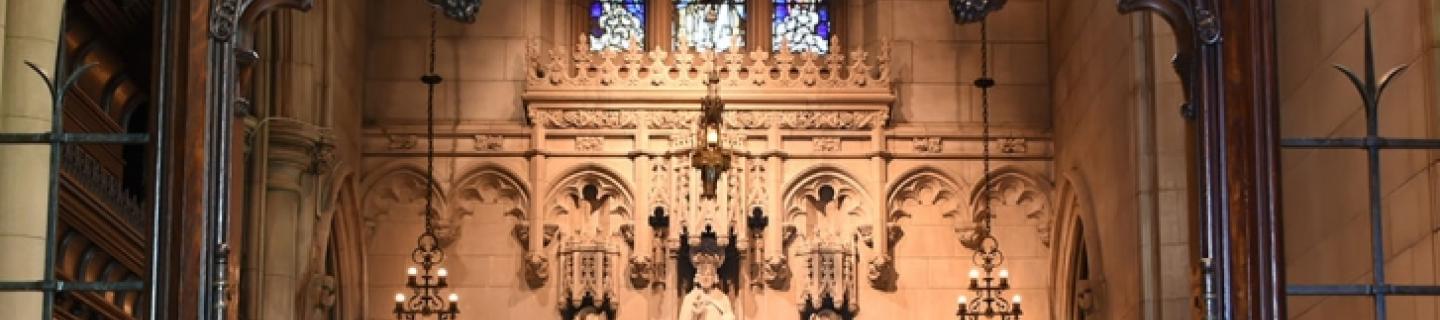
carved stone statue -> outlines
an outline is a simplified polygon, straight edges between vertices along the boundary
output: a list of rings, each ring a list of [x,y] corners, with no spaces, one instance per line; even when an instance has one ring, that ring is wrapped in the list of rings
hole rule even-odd
[[[712,250],[699,249],[696,253],[692,255],[692,260],[696,267],[695,285],[682,301],[678,320],[735,320],[736,316],[729,301],[729,297],[717,287],[719,281],[718,270],[724,259],[723,253],[716,248]]]

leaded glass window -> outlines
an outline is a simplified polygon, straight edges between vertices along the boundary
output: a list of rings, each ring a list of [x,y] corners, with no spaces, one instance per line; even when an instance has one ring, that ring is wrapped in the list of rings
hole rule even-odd
[[[745,25],[747,15],[745,0],[675,0],[676,8],[676,29],[674,43],[677,48],[686,43],[691,47],[698,50],[705,50],[724,51],[736,45],[744,47]]]
[[[611,49],[619,50],[628,49],[632,42],[643,45],[645,38],[646,12],[646,5],[644,0],[593,0],[590,5],[588,15],[590,23],[589,34],[589,44],[591,50],[596,51]]]
[[[772,21],[772,43],[774,51],[779,51],[782,47],[782,43],[788,46],[792,52],[805,52],[828,53],[832,31],[831,0],[773,0],[774,6]]]

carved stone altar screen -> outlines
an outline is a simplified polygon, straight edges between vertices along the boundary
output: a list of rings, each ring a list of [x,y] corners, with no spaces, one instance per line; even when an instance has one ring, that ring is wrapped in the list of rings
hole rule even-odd
[[[894,102],[888,46],[876,53],[848,51],[834,40],[827,56],[812,53],[648,51],[590,51],[588,46],[544,48],[537,42],[528,47],[524,100],[528,125],[511,130],[461,131],[441,135],[457,158],[455,171],[475,166],[499,172],[486,180],[508,192],[503,202],[522,201],[509,208],[525,296],[553,305],[562,319],[784,319],[850,319],[862,316],[863,299],[892,300],[906,277],[925,283],[926,273],[899,273],[900,266],[926,264],[899,244],[906,226],[915,224],[917,238],[939,233],[949,242],[923,245],[957,249],[978,214],[970,209],[978,196],[965,191],[978,178],[979,140],[963,130],[900,131],[890,122],[890,104]],[[723,146],[735,152],[714,198],[701,198],[700,177],[685,152],[697,143],[694,134],[709,73],[718,75],[725,99]],[[1015,186],[1026,204],[1048,201],[1049,134],[1039,130],[1006,137],[1008,146],[999,157],[1025,183],[990,182]],[[385,163],[401,163],[417,147],[402,128],[370,134],[368,154],[391,155]],[[402,204],[403,190],[419,187],[409,178],[386,184],[367,179],[380,196],[369,200]],[[1048,207],[1040,206],[1013,221],[1048,229]],[[441,209],[442,217],[458,228],[464,220],[492,213]],[[449,194],[439,206],[477,209],[460,194]],[[892,303],[875,303],[874,318],[902,312]],[[447,231],[462,245],[488,235],[456,231]],[[952,221],[938,232],[916,222],[927,219]]]

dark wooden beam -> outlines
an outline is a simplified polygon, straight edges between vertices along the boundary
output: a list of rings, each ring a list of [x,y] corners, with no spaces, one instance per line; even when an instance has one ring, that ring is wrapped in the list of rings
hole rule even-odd
[[[1122,13],[1146,11],[1157,13],[1168,22],[1176,35],[1178,53],[1174,65],[1186,88],[1186,114],[1191,117],[1197,145],[1193,152],[1198,208],[1200,263],[1196,266],[1203,275],[1205,317],[1215,319],[1279,319],[1285,316],[1278,172],[1278,133],[1274,36],[1274,0],[1118,0],[1117,5]]]

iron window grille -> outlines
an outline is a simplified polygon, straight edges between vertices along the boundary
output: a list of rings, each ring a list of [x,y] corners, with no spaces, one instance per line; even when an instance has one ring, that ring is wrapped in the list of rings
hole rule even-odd
[[[151,102],[150,133],[71,133],[64,130],[64,102],[66,94],[93,65],[85,65],[69,70],[66,59],[68,53],[62,40],[57,45],[54,73],[49,73],[30,61],[24,62],[46,86],[51,106],[51,126],[48,132],[34,133],[0,132],[0,146],[12,145],[49,145],[49,167],[46,185],[47,200],[45,213],[44,266],[42,279],[27,281],[0,281],[0,292],[40,292],[42,296],[41,315],[43,320],[54,319],[55,300],[57,294],[69,292],[110,292],[143,291],[143,305],[135,312],[136,318],[154,319],[157,302],[157,286],[159,258],[158,250],[163,229],[160,225],[163,199],[163,174],[166,168],[164,157],[158,156],[165,147],[166,113],[169,102],[164,95],[157,95]],[[139,146],[148,146],[149,158],[154,160],[147,169],[153,170],[147,184],[149,223],[145,276],[147,280],[84,282],[60,281],[56,275],[60,187],[63,153],[72,145],[97,144]],[[168,39],[159,40],[158,70],[170,70]],[[169,80],[159,76],[155,82],[155,92],[165,92]],[[168,19],[157,19],[157,28],[168,29]],[[172,6],[165,0],[161,11],[168,13]],[[67,29],[63,18],[59,36],[63,37]]]
[[[1366,132],[1364,137],[1338,138],[1303,138],[1281,139],[1282,149],[1335,149],[1364,150],[1367,155],[1368,201],[1372,278],[1369,284],[1307,285],[1287,285],[1287,295],[1298,296],[1355,296],[1370,297],[1373,301],[1375,320],[1387,319],[1387,296],[1440,296],[1440,286],[1399,285],[1388,282],[1386,277],[1381,190],[1381,173],[1380,150],[1440,150],[1440,139],[1385,138],[1378,135],[1379,102],[1381,94],[1391,81],[1409,66],[1401,65],[1376,78],[1370,19],[1367,11],[1364,23],[1364,68],[1359,75],[1343,66],[1335,65],[1339,70],[1346,75],[1360,93],[1365,108]]]

